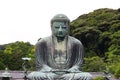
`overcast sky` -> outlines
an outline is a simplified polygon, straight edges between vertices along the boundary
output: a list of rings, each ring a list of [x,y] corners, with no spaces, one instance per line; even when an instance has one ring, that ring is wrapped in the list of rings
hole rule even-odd
[[[62,13],[66,15],[70,18],[71,21],[75,19],[79,16],[83,14],[86,14],[100,8],[109,8],[116,9],[120,8],[120,0],[0,0],[0,45],[18,41],[30,42],[31,44],[35,44],[39,38],[42,38],[51,35],[50,21],[53,16],[57,14]]]

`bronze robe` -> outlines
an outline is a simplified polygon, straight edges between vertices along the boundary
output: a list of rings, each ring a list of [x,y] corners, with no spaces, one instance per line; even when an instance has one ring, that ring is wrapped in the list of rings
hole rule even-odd
[[[57,66],[53,57],[55,53],[56,55],[57,51],[55,51],[54,40],[52,39],[53,37],[51,36],[49,37],[47,37],[42,39],[37,42],[36,47],[36,66],[37,70],[41,70],[43,68],[43,64],[44,65],[48,66],[53,69],[57,69]],[[84,58],[83,52],[84,54],[83,47],[83,46],[81,42],[73,37],[69,36],[67,36],[66,47],[66,51],[67,49],[66,53],[67,57],[67,61],[64,69],[69,69],[75,66],[78,66],[78,69],[81,70],[81,66],[83,62],[83,56]]]

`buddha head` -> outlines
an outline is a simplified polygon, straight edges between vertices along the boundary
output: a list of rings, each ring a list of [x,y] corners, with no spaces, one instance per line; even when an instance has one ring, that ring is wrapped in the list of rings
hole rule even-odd
[[[51,20],[51,25],[52,35],[56,36],[58,38],[65,38],[66,34],[67,36],[69,32],[69,27],[70,21],[66,15],[62,14],[58,14],[54,16]]]

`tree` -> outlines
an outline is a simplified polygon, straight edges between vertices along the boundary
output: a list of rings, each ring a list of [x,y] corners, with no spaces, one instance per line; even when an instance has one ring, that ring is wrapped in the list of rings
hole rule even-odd
[[[70,33],[70,35],[75,37],[80,40],[83,44],[85,48],[85,57],[94,56],[99,55],[97,56],[104,57],[106,52],[109,52],[109,48],[114,44],[117,45],[116,48],[117,53],[120,53],[119,49],[120,45],[120,14],[119,10],[120,9],[116,10],[111,9],[106,8],[102,9],[94,10],[95,11],[87,14],[84,14],[80,16],[76,19],[71,22]]]
[[[4,55],[7,55],[3,57],[3,62],[9,69],[14,70],[18,70],[22,69],[22,65],[23,61],[22,62],[22,57],[26,57],[30,55],[31,54],[33,54],[33,51],[31,51],[33,47],[33,45],[32,45],[28,42],[22,42],[16,41],[18,42],[8,44],[5,48],[4,53]]]

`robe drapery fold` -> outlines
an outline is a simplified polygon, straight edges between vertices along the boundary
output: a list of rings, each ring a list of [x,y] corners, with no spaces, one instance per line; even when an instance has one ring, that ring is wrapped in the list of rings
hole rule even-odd
[[[43,67],[43,65],[45,65],[51,68],[56,69],[57,69],[57,65],[56,65],[54,60],[53,55],[57,53],[58,52],[53,50],[55,50],[55,46],[51,46],[56,44],[55,43],[52,38],[54,37],[50,36],[45,38],[37,42],[36,47],[36,66],[37,70],[41,70]],[[78,40],[70,36],[67,36],[66,49],[67,47],[67,62],[65,68],[66,69],[67,69],[71,68],[75,66],[79,67],[79,69],[80,69],[83,62],[83,58],[84,56],[83,54],[84,52],[82,43]]]

